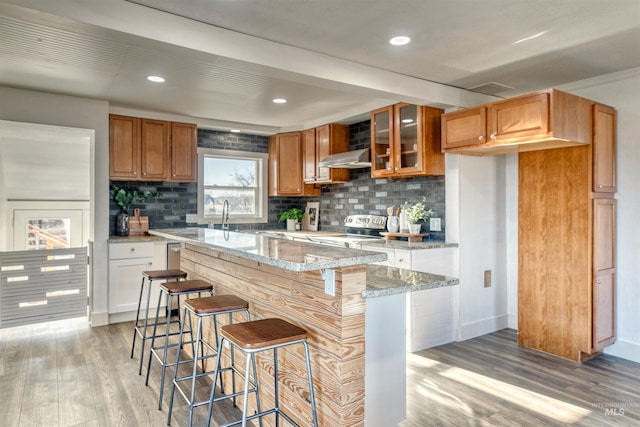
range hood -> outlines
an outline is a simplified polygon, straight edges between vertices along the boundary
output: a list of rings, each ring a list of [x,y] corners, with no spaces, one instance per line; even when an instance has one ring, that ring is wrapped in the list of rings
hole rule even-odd
[[[360,168],[366,168],[371,167],[370,156],[370,148],[345,152],[330,155],[320,160],[318,164],[320,167],[339,168],[351,169]]]

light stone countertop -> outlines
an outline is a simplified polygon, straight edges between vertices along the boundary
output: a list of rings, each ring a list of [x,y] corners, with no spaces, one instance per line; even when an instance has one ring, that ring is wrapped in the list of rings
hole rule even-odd
[[[110,236],[107,243],[130,243],[151,242],[156,242],[167,241],[167,238],[151,235],[144,235],[140,236]]]
[[[368,265],[366,273],[366,288],[362,293],[362,297],[367,298],[380,297],[443,287],[458,285],[460,280],[456,278],[404,269],[379,265]]]
[[[305,242],[272,238],[263,234],[252,234],[194,227],[190,228],[161,229],[149,230],[150,234],[171,240],[178,241],[216,250],[220,250],[232,255],[297,272],[336,268],[385,261],[388,256],[384,253],[328,246]]]
[[[204,228],[150,229],[150,236],[119,237],[114,240],[126,242],[145,237],[149,240],[156,239],[164,239],[183,242],[223,251],[236,256],[293,271],[310,271],[364,264],[368,264],[366,272],[367,281],[366,288],[362,293],[363,298],[381,297],[449,286],[459,285],[459,280],[455,278],[393,267],[371,264],[386,260],[386,254],[349,248],[344,248],[301,241],[282,239],[274,235],[231,232]],[[397,241],[381,241],[374,242],[367,246],[392,247],[407,249],[408,244],[414,249],[424,249],[448,247],[457,247],[457,244],[446,244],[442,242],[430,242],[412,243]]]

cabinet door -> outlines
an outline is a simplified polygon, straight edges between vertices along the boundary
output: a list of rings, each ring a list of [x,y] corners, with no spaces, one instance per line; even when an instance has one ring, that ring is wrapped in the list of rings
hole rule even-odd
[[[610,107],[598,104],[594,104],[593,109],[593,192],[616,193],[616,110]]]
[[[447,113],[442,116],[442,147],[443,151],[450,149],[486,144],[487,110],[484,106]]]
[[[318,160],[316,157],[316,129],[310,129],[302,132],[303,148],[303,170],[304,174],[303,176],[304,182],[315,182],[317,178],[316,174],[317,170],[317,164]],[[328,169],[327,167],[322,169]]]
[[[302,192],[302,154],[301,133],[298,132],[278,134],[276,139],[278,146],[278,165],[277,190],[279,195],[300,195]]]
[[[140,119],[132,117],[109,115],[109,175],[110,179],[119,179],[134,180],[139,178],[140,160]]]
[[[393,125],[393,105],[376,110],[371,113],[371,159],[372,163],[371,172],[372,177],[376,177],[387,176],[393,173],[393,157],[392,153]]]
[[[136,310],[139,296],[142,270],[143,271],[152,269],[153,262],[153,258],[150,257],[146,258],[140,258],[111,260],[109,263],[109,313],[114,313],[131,312]],[[150,307],[156,307],[159,291],[156,285],[151,298]],[[143,307],[146,307],[146,301],[143,297]]]
[[[168,180],[170,168],[169,136],[170,130],[170,123],[163,121],[146,119],[142,119],[141,128],[141,179],[154,181],[157,180]]]
[[[197,178],[197,128],[196,124],[178,123],[173,122],[171,125],[171,181],[188,182],[196,182]]]
[[[615,261],[616,199],[594,199],[594,235],[593,268],[594,272],[593,295],[593,339],[592,343],[594,351],[599,351],[615,341]]]
[[[331,126],[329,125],[319,126],[315,131],[316,135],[315,137],[316,149],[316,161],[319,161],[324,158],[333,153],[331,143]],[[317,167],[316,181],[331,181],[331,169],[327,167]]]
[[[392,147],[394,172],[400,174],[414,174],[422,171],[423,159],[421,147],[423,139],[420,107],[412,104],[398,104],[394,106],[394,135]]]
[[[549,95],[547,92],[538,94],[516,98],[509,100],[497,102],[489,105],[488,116],[488,120],[489,142],[538,135],[544,135],[549,133]]]

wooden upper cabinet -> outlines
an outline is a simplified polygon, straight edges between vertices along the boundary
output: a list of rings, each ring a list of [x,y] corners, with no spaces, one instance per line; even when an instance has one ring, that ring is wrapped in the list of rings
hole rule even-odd
[[[468,147],[485,143],[487,135],[486,124],[487,107],[478,107],[476,108],[470,108],[445,114],[442,117],[442,147],[443,151],[448,151],[455,148],[462,147]]]
[[[156,120],[114,115],[110,115],[110,180],[164,181],[195,182],[197,178],[197,128],[195,124],[177,123]]]
[[[405,177],[444,174],[444,157],[441,152],[440,145],[440,122],[443,110],[429,107],[403,103],[375,110],[371,114],[371,141],[372,163],[371,173],[372,177]]]
[[[549,94],[545,92],[540,94],[532,95],[494,103],[488,107],[488,122],[489,141],[499,141],[517,138],[536,136],[546,136],[549,132]]]
[[[269,140],[269,196],[311,196],[320,194],[320,188],[316,188],[303,182],[303,157],[302,132],[291,132],[273,135]]]
[[[178,123],[173,122],[171,125],[171,171],[170,180],[184,182],[197,182],[197,128],[196,124]]]
[[[349,129],[347,125],[333,124],[327,124],[316,128],[307,130],[302,132],[303,146],[303,160],[304,182],[309,183],[330,183],[347,182],[351,179],[349,169],[321,167],[317,163],[329,155],[348,151],[349,147]]]
[[[132,117],[110,115],[109,120],[109,174],[111,179],[120,179],[133,180],[138,179],[140,167],[140,119]]]
[[[168,180],[170,167],[169,144],[170,130],[170,123],[163,121],[146,119],[142,119],[141,130],[141,174],[140,179],[152,181],[164,181]]]
[[[616,193],[616,110],[610,107],[595,103],[593,106],[593,192]]]
[[[591,101],[553,89],[546,91],[525,95],[476,107],[444,114],[442,118],[443,141],[442,146],[444,152],[477,155],[500,154],[591,144]]]
[[[304,182],[312,182],[316,181],[317,165],[318,160],[316,156],[316,131],[315,128],[309,129],[302,132],[303,150],[303,176]]]

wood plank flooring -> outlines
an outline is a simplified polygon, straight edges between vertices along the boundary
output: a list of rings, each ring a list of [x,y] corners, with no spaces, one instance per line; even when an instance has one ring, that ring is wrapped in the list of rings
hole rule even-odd
[[[449,344],[408,355],[407,371],[408,405],[407,418],[400,427],[452,426],[640,426],[640,364],[607,355],[602,355],[585,363],[580,364],[518,346],[516,332],[507,329],[463,342]]]
[[[408,417],[399,427],[462,426],[640,426],[640,364],[604,355],[581,365],[539,352],[518,347],[514,330],[505,330],[459,343],[453,343],[408,355],[407,372]],[[0,330],[0,426],[88,426],[165,426],[170,385],[166,384],[163,411],[157,409],[160,368],[153,365],[149,387],[144,386],[144,376],[137,376],[138,356],[129,359],[132,329],[131,321],[92,329],[83,318]],[[177,395],[171,426],[182,427],[187,425],[186,403]],[[216,420],[221,424],[240,417],[239,410],[222,401]],[[195,410],[194,426],[204,426],[206,406]],[[200,397],[209,392],[204,383]],[[173,370],[169,369],[166,374],[171,377]]]

